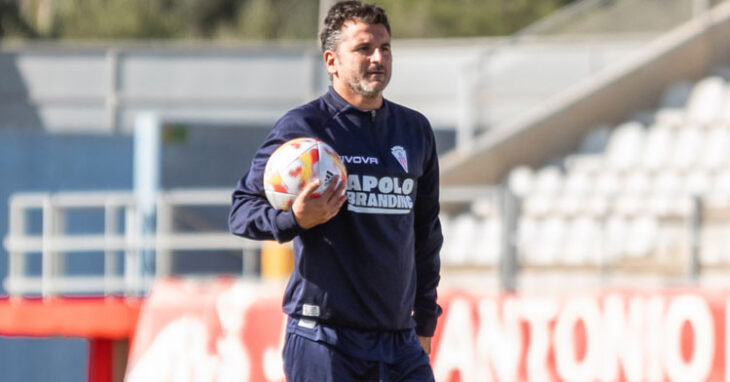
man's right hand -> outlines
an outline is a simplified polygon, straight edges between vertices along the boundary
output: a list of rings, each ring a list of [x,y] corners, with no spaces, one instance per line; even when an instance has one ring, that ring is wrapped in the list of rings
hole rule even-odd
[[[315,190],[320,186],[320,180],[316,179],[305,186],[301,193],[296,198],[292,207],[293,213],[297,223],[301,228],[308,229],[320,224],[324,223],[336,215],[347,198],[345,194],[346,182],[342,181],[338,183],[332,181],[321,195],[314,194]]]

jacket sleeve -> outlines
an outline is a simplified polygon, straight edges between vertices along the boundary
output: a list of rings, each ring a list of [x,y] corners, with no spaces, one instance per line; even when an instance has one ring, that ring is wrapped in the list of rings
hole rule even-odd
[[[304,230],[296,222],[292,210],[284,211],[273,208],[266,199],[263,184],[263,176],[266,164],[272,153],[283,143],[291,139],[307,136],[304,130],[288,125],[292,119],[285,116],[275,126],[260,148],[256,152],[249,170],[238,182],[232,196],[232,204],[229,216],[228,224],[230,232],[235,235],[257,240],[275,240],[279,242],[288,242]]]
[[[439,171],[438,160],[432,129],[428,128],[431,147],[427,149],[424,172],[418,181],[417,196],[415,208],[415,250],[417,273],[417,285],[414,312],[414,318],[416,322],[416,333],[421,336],[430,337],[434,334],[438,317],[443,311],[437,303],[437,289],[440,279],[440,250],[443,242],[443,238],[439,218]]]

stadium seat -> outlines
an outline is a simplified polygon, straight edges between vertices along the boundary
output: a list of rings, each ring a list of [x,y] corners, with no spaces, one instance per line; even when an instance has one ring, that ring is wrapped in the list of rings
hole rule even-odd
[[[612,208],[612,212],[621,216],[628,217],[636,216],[647,212],[645,198],[639,195],[624,193],[617,196],[614,200]]]
[[[610,170],[620,172],[630,170],[637,164],[642,153],[645,137],[645,132],[644,128],[639,122],[631,121],[618,126],[612,133],[605,154],[606,167]]]
[[[714,174],[711,180],[711,187],[706,199],[707,203],[715,207],[723,208],[724,207],[730,206],[730,167],[726,167],[721,171]]]
[[[728,149],[730,146],[730,129],[728,126],[716,125],[708,131],[706,138],[701,151],[698,163],[701,167],[709,171],[718,171],[725,167],[730,166],[730,155],[728,155]],[[727,106],[730,107],[730,102]]]
[[[554,211],[555,204],[555,198],[550,196],[533,193],[524,198],[522,202],[522,207],[521,216],[528,218],[540,218],[545,216]]]
[[[669,164],[672,168],[682,172],[691,170],[691,168],[698,160],[700,152],[705,141],[705,135],[703,131],[697,128],[690,127],[682,129],[677,133],[676,142],[671,152]]]
[[[612,213],[606,220],[604,224],[603,239],[603,244],[602,259],[604,263],[611,264],[621,260],[624,256],[626,247],[629,230],[628,221],[623,217]]]
[[[474,248],[474,252],[470,262],[472,264],[479,265],[492,266],[498,263],[502,239],[502,223],[498,216],[495,215],[479,221],[476,228],[476,242]]]
[[[683,126],[686,122],[687,119],[686,114],[686,110],[682,108],[659,107],[655,113],[654,118],[654,122],[660,124],[670,127],[676,127]]]
[[[728,255],[727,253],[730,248],[727,244],[728,233],[727,224],[712,224],[703,228],[700,234],[700,260],[702,265],[717,265],[728,259]]]
[[[566,234],[566,241],[562,259],[565,264],[576,265],[598,264],[600,262],[601,250],[601,228],[598,222],[594,219],[586,217],[581,217],[570,221]]]
[[[499,206],[494,198],[488,197],[481,197],[472,201],[471,206],[471,211],[474,216],[478,218],[486,218],[494,216],[499,216],[500,212],[499,210]]]
[[[535,175],[532,169],[527,166],[519,166],[509,171],[507,183],[511,192],[520,197],[523,198],[527,197],[534,189],[535,185]]]
[[[586,206],[585,213],[589,216],[596,218],[600,218],[605,217],[608,212],[609,206],[609,199],[600,195],[594,194],[587,198],[586,202]]]
[[[562,263],[561,255],[563,251],[567,229],[567,225],[565,220],[559,217],[551,216],[546,219],[541,221],[539,225],[537,237],[537,245],[534,251],[534,255],[533,259],[536,265],[548,265]]]
[[[665,166],[668,159],[672,154],[674,139],[673,131],[665,125],[655,124],[649,129],[641,158],[640,168],[645,171],[652,172],[658,171]]]
[[[631,220],[628,227],[627,244],[625,250],[626,256],[630,258],[638,258],[647,257],[656,248],[656,244],[658,231],[658,222],[653,216],[646,215],[644,216],[639,216]]]
[[[683,222],[675,222],[668,224],[663,224],[658,227],[655,248],[653,251],[655,260],[662,262],[675,262],[678,260],[684,263],[687,258],[687,251],[689,247],[689,233],[686,226]]]
[[[671,169],[665,168],[665,169],[657,173],[653,178],[651,187],[654,193],[657,194],[673,196],[681,194],[682,190],[681,178],[677,172]]]
[[[616,173],[608,170],[600,172],[594,179],[594,194],[603,197],[611,197],[618,193],[620,189],[622,181],[622,177]]]
[[[574,216],[586,213],[587,198],[592,194],[592,184],[591,179],[586,173],[580,172],[571,172],[566,176],[563,188],[563,192],[557,197],[556,204],[557,211],[565,216]]]
[[[683,194],[691,196],[704,196],[710,193],[712,186],[712,179],[707,172],[699,168],[695,168],[684,176],[683,186]]]
[[[582,173],[588,176],[596,176],[599,172],[603,170],[603,157],[599,154],[571,154],[565,158],[564,163],[567,173]]]
[[[624,181],[622,189],[622,193],[637,196],[643,196],[649,193],[651,186],[651,180],[649,176],[645,173],[640,171],[631,171],[624,177]]]
[[[720,120],[720,113],[722,109],[726,104],[727,92],[727,85],[725,80],[718,76],[711,76],[701,80],[694,86],[687,102],[687,122],[691,124],[697,124],[704,127],[711,125]]]
[[[556,196],[561,192],[563,184],[563,175],[557,166],[550,165],[542,168],[536,173],[534,187],[534,193],[547,196]]]
[[[450,229],[449,234],[451,235],[449,262],[452,265],[467,265],[474,255],[475,247],[477,240],[477,220],[471,213],[464,213],[455,217],[450,223]]]

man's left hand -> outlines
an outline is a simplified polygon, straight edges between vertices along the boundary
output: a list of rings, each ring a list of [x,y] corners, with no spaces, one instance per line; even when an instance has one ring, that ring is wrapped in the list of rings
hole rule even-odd
[[[419,341],[424,350],[426,354],[430,354],[431,348],[431,337],[418,336]]]

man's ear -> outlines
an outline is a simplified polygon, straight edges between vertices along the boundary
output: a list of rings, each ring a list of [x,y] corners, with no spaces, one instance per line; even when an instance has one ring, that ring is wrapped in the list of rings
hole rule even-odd
[[[337,71],[335,66],[336,56],[335,52],[334,52],[330,50],[326,50],[323,54],[323,58],[325,65],[326,69],[330,76],[331,76],[335,75]]]

